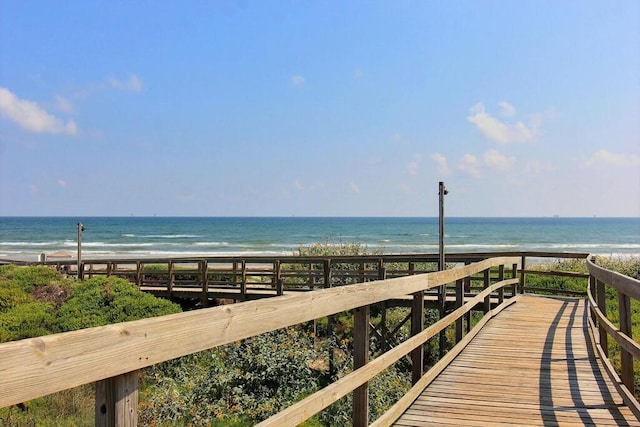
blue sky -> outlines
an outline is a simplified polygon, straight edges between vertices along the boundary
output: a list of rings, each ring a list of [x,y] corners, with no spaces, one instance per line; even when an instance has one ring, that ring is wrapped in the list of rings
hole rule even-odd
[[[640,216],[640,2],[636,1],[212,1],[90,1],[6,1],[0,2],[0,215],[371,216],[438,216],[438,181],[444,181],[448,189],[447,216]]]

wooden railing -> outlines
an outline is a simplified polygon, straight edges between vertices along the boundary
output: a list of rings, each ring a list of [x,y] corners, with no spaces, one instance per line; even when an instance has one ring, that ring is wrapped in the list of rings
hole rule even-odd
[[[285,292],[305,291],[345,284],[361,283],[376,280],[414,275],[439,270],[439,254],[403,254],[399,255],[334,256],[275,256],[132,259],[84,260],[81,266],[81,277],[88,278],[102,275],[122,277],[159,296],[170,297],[192,297],[200,292],[202,306],[208,306],[210,298],[226,298],[240,301],[281,295]],[[461,253],[447,255],[447,266],[467,264],[492,257],[520,257],[519,284],[520,292],[540,293],[585,294],[577,291],[530,287],[526,278],[539,275],[588,279],[588,274],[526,267],[533,257],[534,263],[543,258],[584,260],[589,254],[580,253],[527,252],[497,252],[493,253]],[[75,275],[76,263],[72,260],[45,262]]]
[[[616,386],[626,405],[631,408],[636,416],[640,418],[640,406],[634,395],[635,389],[635,383],[634,360],[640,360],[640,345],[632,338],[632,315],[631,300],[640,300],[640,281],[596,265],[593,258],[587,260],[590,277],[588,295],[591,311],[590,323],[595,336],[597,337],[596,348],[604,363],[607,372]],[[616,371],[609,359],[609,336],[620,346],[620,376]],[[608,292],[617,296],[617,309],[619,321],[619,328],[607,316],[607,308]]]
[[[448,270],[322,289],[314,292],[291,293],[278,297],[221,306],[171,315],[0,344],[0,372],[3,376],[0,391],[0,408],[84,384],[96,383],[96,425],[135,425],[137,417],[138,370],[158,363],[271,331],[350,310],[354,312],[354,371],[317,393],[265,421],[263,425],[296,425],[348,393],[354,393],[353,423],[357,426],[368,424],[368,381],[405,355],[410,354],[412,359],[414,387],[378,424],[392,418],[470,339],[487,320],[515,300],[517,283],[516,270],[520,257],[496,257]],[[412,295],[412,338],[369,362],[369,307],[376,303]],[[424,330],[424,292],[442,287],[454,283],[457,309]],[[457,345],[427,374],[423,373],[422,346],[428,339],[455,323]],[[478,275],[483,278],[483,290],[464,302],[464,284]],[[472,331],[468,320],[465,337],[462,316],[479,305],[485,315]],[[503,278],[507,269],[511,269],[511,278]],[[505,298],[504,288],[512,290]]]

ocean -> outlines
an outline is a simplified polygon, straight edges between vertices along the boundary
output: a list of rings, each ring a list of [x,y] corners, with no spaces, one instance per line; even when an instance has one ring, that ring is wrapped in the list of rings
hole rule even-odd
[[[37,260],[41,254],[49,255],[61,251],[75,252],[77,248],[77,223],[82,223],[85,229],[82,235],[83,259],[160,257],[283,255],[296,254],[299,247],[319,242],[334,244],[359,243],[371,250],[380,250],[389,254],[438,252],[438,218],[278,217],[91,217],[83,218],[61,217],[0,217],[0,259],[21,260]],[[582,252],[615,256],[640,256],[640,218],[445,218],[445,244],[447,252],[535,251]]]

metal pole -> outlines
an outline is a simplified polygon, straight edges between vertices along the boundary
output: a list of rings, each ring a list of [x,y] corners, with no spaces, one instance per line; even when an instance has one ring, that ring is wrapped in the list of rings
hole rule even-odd
[[[77,276],[78,280],[82,280],[82,271],[81,273],[82,265],[81,255],[82,237],[82,232],[84,231],[84,227],[82,223],[77,223]]]
[[[444,197],[448,192],[445,187],[444,182],[439,182],[439,266],[439,270],[444,271],[446,268],[445,262],[444,241],[445,232],[444,221]],[[443,285],[438,288],[438,297],[440,320],[445,316],[446,302],[446,285]],[[444,357],[446,345],[446,333],[444,330],[439,333],[439,352],[440,358]]]
[[[444,182],[439,182],[439,270],[445,270],[445,264],[444,241],[445,228],[444,221],[444,196],[448,194],[448,192],[445,187]]]

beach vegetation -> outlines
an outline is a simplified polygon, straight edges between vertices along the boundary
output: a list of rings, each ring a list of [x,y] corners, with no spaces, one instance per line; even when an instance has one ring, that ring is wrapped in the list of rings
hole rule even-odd
[[[0,266],[0,343],[46,335],[54,333],[179,312],[180,307],[168,301],[156,298],[140,291],[132,284],[123,279],[112,277],[99,277],[80,282],[68,278],[48,266],[35,266],[23,267],[12,265]],[[53,394],[14,406],[0,409],[0,425],[23,426],[44,425],[67,426],[92,425],[94,416],[93,385],[87,385]]]
[[[156,365],[143,370],[141,379],[139,425],[248,426],[260,421],[330,384],[353,369],[353,312],[344,312],[334,316],[264,334]],[[178,312],[179,306],[143,293],[124,279],[97,277],[81,282],[63,278],[50,268],[2,266],[0,270],[0,341],[4,341]],[[93,385],[87,385],[27,402],[20,407],[0,408],[0,425],[85,425],[93,423]],[[372,306],[370,323],[379,331],[371,333],[371,351],[377,355],[410,336],[409,308]],[[402,359],[369,383],[371,420],[381,415],[410,388],[410,365]],[[350,425],[352,398],[348,395],[305,422],[305,427]],[[368,249],[363,245],[322,243],[301,247],[300,256],[317,256],[368,255]],[[582,278],[543,276],[528,276],[528,287],[586,290],[586,280]],[[640,259],[601,265],[638,278]],[[349,274],[360,269],[362,265],[345,263],[337,272],[335,286],[358,281]],[[436,362],[440,353],[438,336],[425,345],[425,365],[430,366]],[[586,272],[584,261],[561,261],[545,269]],[[617,322],[617,296],[609,289],[609,317]],[[633,300],[634,336],[640,336],[640,306]],[[438,310],[425,310],[425,325],[433,324],[439,317]],[[446,330],[446,352],[454,341],[452,327]],[[383,316],[387,331],[395,331],[394,336],[381,337]],[[612,345],[610,356],[616,364],[616,351]],[[472,319],[473,323],[482,316],[474,313]]]
[[[96,326],[176,313],[181,311],[179,307],[167,300],[157,298],[149,294],[142,292],[134,285],[124,279],[112,277],[97,277],[78,283],[73,289],[66,303],[61,306],[57,313],[58,331],[63,332]]]

